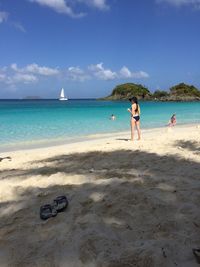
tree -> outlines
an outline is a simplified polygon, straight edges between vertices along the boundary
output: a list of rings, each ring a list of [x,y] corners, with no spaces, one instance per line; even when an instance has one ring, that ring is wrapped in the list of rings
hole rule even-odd
[[[179,83],[179,84],[170,88],[170,91],[172,95],[179,96],[195,96],[200,97],[200,92],[197,88],[192,85],[191,86],[184,83]]]
[[[169,93],[166,91],[156,90],[153,94],[152,96],[155,98],[160,98],[169,96]]]
[[[110,97],[113,97],[119,99],[127,99],[133,96],[135,96],[139,98],[139,99],[143,99],[151,95],[150,91],[147,88],[140,84],[128,83],[124,84],[122,84],[117,86],[114,88]]]

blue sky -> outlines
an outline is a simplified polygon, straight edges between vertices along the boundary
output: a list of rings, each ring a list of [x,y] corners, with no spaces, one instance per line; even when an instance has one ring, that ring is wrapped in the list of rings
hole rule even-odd
[[[170,86],[180,82],[185,82],[200,87],[200,0],[20,0],[16,1],[10,0],[0,0],[0,98],[19,98],[31,95],[38,95],[45,98],[57,98],[61,87],[64,87],[69,98],[79,98],[100,97],[109,94],[116,85],[127,82],[141,83],[146,86],[152,91],[159,89],[167,90]]]

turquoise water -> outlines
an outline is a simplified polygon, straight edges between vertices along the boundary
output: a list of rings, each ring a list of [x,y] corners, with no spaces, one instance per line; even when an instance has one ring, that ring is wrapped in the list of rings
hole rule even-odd
[[[120,102],[88,100],[71,100],[67,101],[49,100],[39,100],[35,101],[29,100],[0,100],[0,146],[15,143],[44,140],[50,141],[61,138],[67,140],[71,138],[75,138],[88,135],[102,133],[124,131],[129,130],[129,114],[126,109],[130,106],[129,102]],[[141,102],[141,128],[148,128],[158,127],[166,125],[172,113],[176,113],[178,124],[200,122],[200,102],[191,102],[187,103],[175,102]],[[115,114],[117,118],[116,122],[109,120],[110,114]]]

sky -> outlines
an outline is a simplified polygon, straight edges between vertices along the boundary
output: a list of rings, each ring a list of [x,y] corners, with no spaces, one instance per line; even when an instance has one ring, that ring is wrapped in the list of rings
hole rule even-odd
[[[16,0],[0,0],[0,99],[7,98],[22,98],[28,96],[39,96],[43,98],[58,98],[62,87],[64,87],[66,95],[70,98],[94,98],[109,95],[116,85],[129,82],[138,83],[147,87],[150,91],[161,90],[167,90],[172,86],[181,82],[192,84],[200,88],[200,0]]]

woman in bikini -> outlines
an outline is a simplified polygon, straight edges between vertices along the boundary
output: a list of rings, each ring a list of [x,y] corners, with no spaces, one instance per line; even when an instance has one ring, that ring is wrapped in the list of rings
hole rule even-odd
[[[130,98],[129,100],[131,103],[131,109],[128,109],[128,110],[131,114],[131,122],[130,120],[131,128],[131,141],[134,141],[134,131],[135,127],[136,127],[138,135],[138,140],[142,139],[141,138],[140,123],[140,109],[137,98],[135,97]]]

